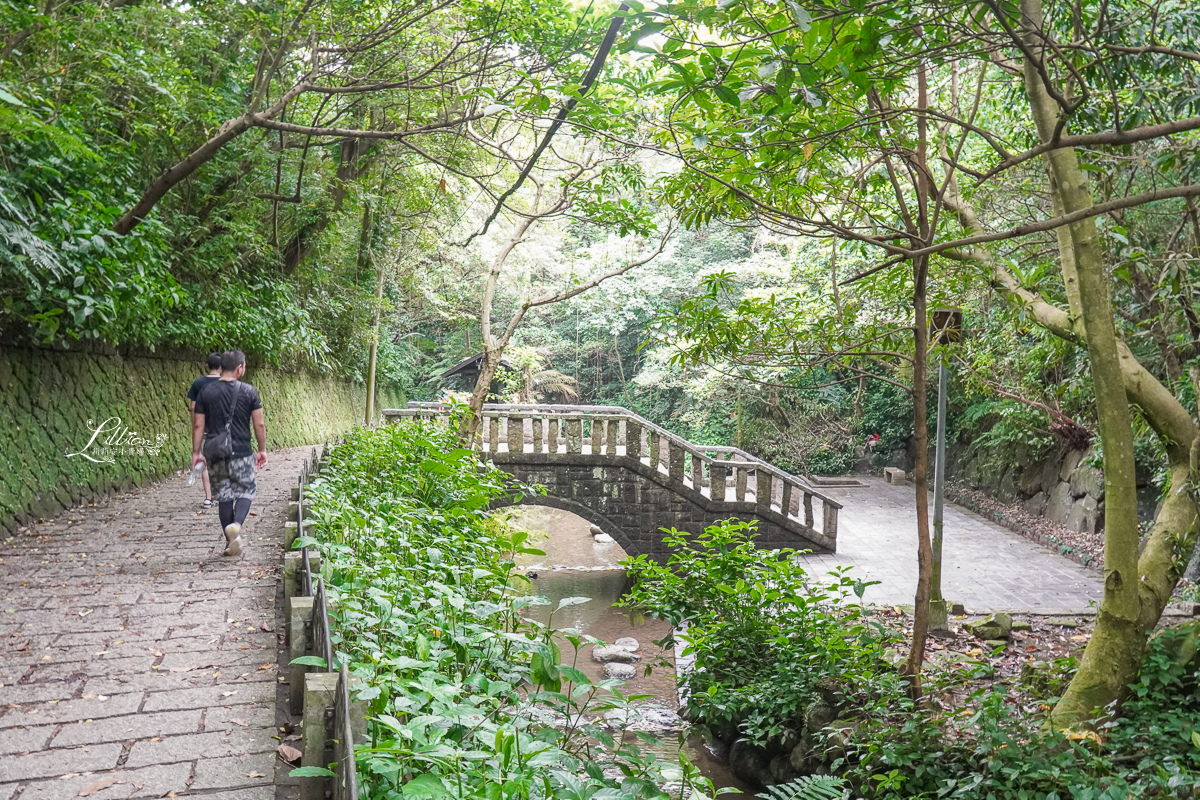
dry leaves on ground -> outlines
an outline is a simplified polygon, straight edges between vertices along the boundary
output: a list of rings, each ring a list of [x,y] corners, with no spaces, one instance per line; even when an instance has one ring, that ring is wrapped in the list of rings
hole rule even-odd
[[[125,783],[110,775],[101,778],[86,785],[78,790],[77,796],[81,797],[85,797],[116,784]]]

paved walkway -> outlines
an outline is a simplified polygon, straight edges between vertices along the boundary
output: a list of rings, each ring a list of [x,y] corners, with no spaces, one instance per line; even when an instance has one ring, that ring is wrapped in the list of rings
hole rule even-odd
[[[272,800],[278,738],[276,600],[281,541],[289,491],[309,448],[277,452],[259,478],[259,492],[248,527],[249,545],[241,558],[222,558],[215,549],[222,538],[215,509],[200,510],[201,490],[175,477],[101,505],[77,509],[0,543],[0,800],[52,800],[85,796],[95,799],[200,796],[213,800]]]
[[[1049,614],[1077,614],[1093,611],[1104,591],[1094,572],[961,507],[947,504],[944,512],[943,593],[948,601],[963,603],[969,613],[1014,611]],[[915,496],[913,486],[892,486],[879,478],[861,478],[862,487],[821,489],[845,506],[840,513],[836,555],[805,557],[817,570],[849,565],[865,579],[881,581],[881,585],[868,588],[864,599],[867,604],[887,605],[912,604],[917,580],[917,556]]]

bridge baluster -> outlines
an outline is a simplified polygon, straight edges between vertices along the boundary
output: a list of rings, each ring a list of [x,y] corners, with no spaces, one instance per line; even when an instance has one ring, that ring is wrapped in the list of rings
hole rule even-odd
[[[756,487],[756,505],[769,509],[771,506],[773,487],[772,476],[763,470],[755,469]]]
[[[539,416],[534,416],[532,420],[533,453],[542,453],[543,437],[543,418]]]
[[[497,452],[498,448],[499,430],[498,416],[492,415],[488,417],[488,437],[487,448],[488,452]]]
[[[650,466],[657,470],[660,463],[660,459],[661,437],[655,432],[651,431],[647,433],[648,445],[648,450]]]
[[[700,492],[703,484],[703,464],[700,456],[693,453],[691,456],[691,473],[693,488],[695,491]]]
[[[736,467],[735,496],[737,502],[745,502],[748,482],[748,471],[746,467],[742,466]]]
[[[625,420],[626,455],[631,457],[636,460],[640,460],[642,453],[642,435],[643,429],[641,425],[631,420]]]
[[[725,502],[727,483],[727,470],[725,466],[714,463],[710,466],[710,496],[714,501]]]
[[[784,481],[782,485],[781,506],[780,504],[781,512],[786,518],[792,516],[793,492],[793,487],[790,481]]]
[[[516,415],[511,415],[507,417],[506,426],[506,440],[509,452],[521,453],[524,452],[524,418]]]
[[[548,422],[548,452],[553,453],[558,453],[559,426],[559,421],[557,417],[551,417]]]
[[[583,437],[582,428],[582,419],[578,417],[572,417],[566,421],[567,435],[566,433],[568,453],[578,454],[582,452],[582,441]]]
[[[823,534],[831,539],[836,540],[837,534],[837,528],[838,508],[823,500]]]
[[[616,456],[619,439],[619,419],[613,418],[608,420],[606,427],[606,452],[610,455]]]
[[[810,529],[813,529],[814,523],[814,518],[812,502],[813,497],[810,493],[806,491],[803,497],[805,526]]]
[[[668,452],[668,474],[670,478],[682,482],[684,475],[684,459],[685,451],[675,442],[667,440]]]
[[[602,436],[603,424],[598,420],[594,418],[589,421],[591,437],[591,453],[596,456],[602,452]]]

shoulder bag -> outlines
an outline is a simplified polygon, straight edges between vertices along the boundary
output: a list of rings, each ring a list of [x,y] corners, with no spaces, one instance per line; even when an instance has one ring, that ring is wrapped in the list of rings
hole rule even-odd
[[[241,381],[235,383],[224,429],[205,439],[202,450],[205,461],[211,464],[218,461],[227,461],[232,457],[233,453],[231,430],[232,421],[241,392]]]

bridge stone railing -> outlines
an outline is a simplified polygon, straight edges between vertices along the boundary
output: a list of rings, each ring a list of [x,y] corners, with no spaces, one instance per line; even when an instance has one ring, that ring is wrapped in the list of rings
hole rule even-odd
[[[476,444],[485,453],[500,454],[508,462],[522,454],[533,457],[560,454],[607,457],[601,460],[634,462],[658,475],[678,491],[698,495],[705,505],[728,504],[731,511],[752,508],[756,514],[830,552],[835,552],[840,504],[814,488],[804,479],[786,472],[735,447],[694,445],[622,407],[536,404],[486,404],[482,414],[481,437]],[[447,417],[450,407],[436,403],[409,403],[407,408],[383,410],[385,422],[407,417],[434,419]]]

